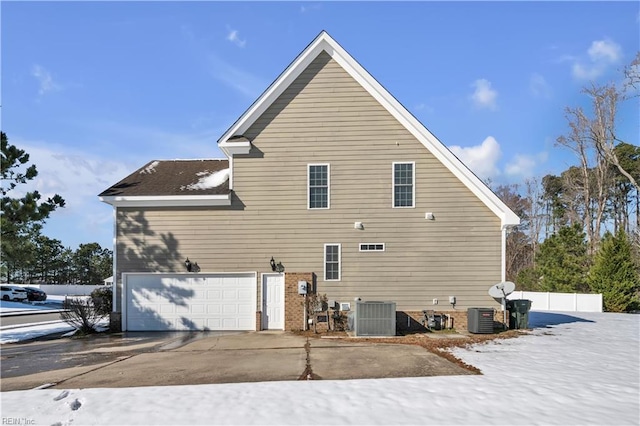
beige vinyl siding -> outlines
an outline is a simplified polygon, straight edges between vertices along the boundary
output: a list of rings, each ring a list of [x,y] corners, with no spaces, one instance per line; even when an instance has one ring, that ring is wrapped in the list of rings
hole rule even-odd
[[[434,297],[440,299],[439,309],[448,309],[448,296],[457,296],[457,309],[478,306],[498,306],[486,291],[501,279],[501,239],[500,220],[417,140],[336,63],[323,52],[244,134],[254,143],[250,155],[234,157],[232,208],[165,208],[147,209],[134,221],[148,234],[134,243],[132,232],[118,236],[118,272],[134,270],[182,271],[184,258],[197,262],[203,271],[269,271],[269,261],[272,256],[290,272],[316,272],[319,292],[341,302],[352,302],[355,296],[368,300],[393,300],[399,310],[419,310],[429,308]],[[392,162],[415,162],[415,208],[392,208]],[[330,164],[330,209],[307,209],[307,164]],[[324,281],[324,245],[328,243],[341,243],[341,281]],[[359,243],[385,243],[385,252],[359,252]],[[119,222],[139,214],[136,210],[118,209]],[[425,220],[425,212],[433,212],[436,220]],[[354,229],[354,222],[364,222],[364,230]]]

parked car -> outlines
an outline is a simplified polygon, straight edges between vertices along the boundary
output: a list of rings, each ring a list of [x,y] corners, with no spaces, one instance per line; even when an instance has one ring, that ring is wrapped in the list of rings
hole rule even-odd
[[[29,301],[46,301],[47,297],[46,293],[40,289],[35,287],[24,287],[25,292],[26,290],[27,296]]]
[[[6,285],[2,285],[1,290],[2,300],[7,301],[26,301],[28,298],[27,293],[24,288],[16,286]]]

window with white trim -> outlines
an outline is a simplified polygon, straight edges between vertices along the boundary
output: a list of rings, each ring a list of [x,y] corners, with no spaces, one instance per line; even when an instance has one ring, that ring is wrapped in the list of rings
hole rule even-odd
[[[415,189],[415,175],[414,171],[415,167],[415,162],[407,162],[399,163],[393,162],[393,207],[414,207]]]
[[[340,281],[341,267],[341,244],[324,244],[324,281]]]
[[[329,164],[308,164],[308,209],[329,209],[329,186],[330,182],[329,173]]]
[[[385,251],[385,244],[383,243],[360,243],[359,247],[359,251],[363,252],[364,251]]]

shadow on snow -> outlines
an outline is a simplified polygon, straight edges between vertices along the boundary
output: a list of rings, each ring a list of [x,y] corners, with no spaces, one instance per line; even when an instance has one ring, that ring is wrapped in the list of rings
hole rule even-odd
[[[561,313],[547,312],[533,311],[529,313],[529,328],[544,328],[557,325],[578,322],[594,322],[594,321],[567,314]]]

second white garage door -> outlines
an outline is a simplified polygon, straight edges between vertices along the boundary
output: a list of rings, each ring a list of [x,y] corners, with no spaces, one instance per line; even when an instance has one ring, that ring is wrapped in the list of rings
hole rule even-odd
[[[175,274],[124,273],[123,278],[123,329],[131,331],[200,330],[256,330],[256,301],[257,279],[255,273]]]

